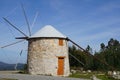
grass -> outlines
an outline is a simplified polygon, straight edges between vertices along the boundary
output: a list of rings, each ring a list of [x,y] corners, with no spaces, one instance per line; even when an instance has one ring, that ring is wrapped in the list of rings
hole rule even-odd
[[[92,74],[85,74],[79,73],[75,73],[69,76],[70,77],[79,78],[90,79],[90,76],[91,78]]]
[[[17,73],[23,74],[27,74],[27,71],[25,70],[21,70]]]
[[[117,79],[113,79],[112,77],[109,77],[105,75],[96,75],[97,78],[104,80],[115,80]]]
[[[4,78],[0,78],[0,80],[18,80],[16,79],[12,79]]]
[[[94,75],[98,78],[102,80],[117,80],[115,79],[114,79],[110,77],[109,77],[103,73],[104,74],[100,74],[90,73],[75,73],[71,75],[68,77],[80,78],[87,79],[91,79],[92,75]]]

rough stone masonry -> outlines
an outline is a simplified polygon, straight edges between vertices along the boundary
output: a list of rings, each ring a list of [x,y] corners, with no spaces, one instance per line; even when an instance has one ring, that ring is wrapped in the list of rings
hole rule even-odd
[[[62,76],[68,76],[70,72],[69,71],[69,67],[68,52],[68,44],[66,39],[63,39],[63,46],[60,46],[59,43],[59,39],[47,38],[49,39],[45,38],[39,38],[37,39],[31,39],[29,40],[28,51],[28,72],[31,74],[41,74],[46,75],[59,76],[58,73],[58,57],[64,57],[64,72]]]

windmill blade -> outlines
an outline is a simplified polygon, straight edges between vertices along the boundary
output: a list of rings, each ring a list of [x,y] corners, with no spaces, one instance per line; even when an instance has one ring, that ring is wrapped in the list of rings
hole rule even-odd
[[[17,70],[18,63],[19,59],[19,55],[16,61],[17,61],[17,62],[14,67],[15,70]],[[19,54],[20,54],[20,57],[23,51],[23,49],[22,49]]]
[[[17,10],[18,6],[17,6],[10,11],[9,12],[5,17],[7,18],[8,17],[12,14]]]
[[[14,28],[26,37],[29,37],[19,29],[8,20],[7,19],[3,17],[4,20],[8,23]]]
[[[91,54],[87,51],[85,50],[73,41],[70,39],[68,38],[66,39],[75,45],[81,50],[84,52],[85,52],[86,55],[91,56],[95,59],[102,63],[103,64],[104,64],[109,67],[113,70],[115,70],[115,68],[104,61],[103,61],[95,56]]]
[[[15,42],[4,46],[0,47],[1,48],[3,48],[8,47],[13,45],[24,41],[25,40],[22,40]]]
[[[84,63],[83,63],[77,58],[73,55],[69,53],[69,55],[79,62],[80,64],[84,65]]]
[[[25,10],[22,3],[21,6],[23,11],[23,15],[24,14],[27,25],[28,26],[29,36],[31,36],[31,32],[28,19],[26,13],[25,14]]]
[[[32,23],[31,28],[32,29],[35,23],[39,13],[37,11],[36,13]]]
[[[20,53],[20,57],[22,55],[23,49],[22,49]]]

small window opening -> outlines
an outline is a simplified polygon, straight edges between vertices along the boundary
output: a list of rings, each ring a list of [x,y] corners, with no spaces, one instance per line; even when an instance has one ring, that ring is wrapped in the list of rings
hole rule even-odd
[[[59,45],[62,46],[63,46],[63,39],[59,39]]]

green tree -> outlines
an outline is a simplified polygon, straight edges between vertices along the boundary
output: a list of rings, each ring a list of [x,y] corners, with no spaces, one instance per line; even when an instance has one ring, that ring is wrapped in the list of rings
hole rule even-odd
[[[104,43],[101,43],[100,47],[101,46],[100,52],[99,52],[96,54],[94,54],[100,58],[100,59],[104,61],[111,66],[118,70],[120,70],[120,45],[119,41],[112,38],[108,41],[107,47],[106,45],[105,47]],[[107,69],[111,70],[112,69],[108,66],[102,65],[101,67],[105,68],[103,69]],[[96,67],[99,69],[100,69],[100,67]],[[95,62],[94,64],[96,64]]]
[[[85,67],[86,69],[90,69],[93,70],[93,57],[91,56],[86,55],[85,58]],[[86,47],[86,51],[90,53],[91,54],[93,54],[92,49],[89,45]]]
[[[79,49],[74,46],[73,44],[72,46],[69,47],[69,54],[71,54],[71,55],[69,55],[69,61],[70,61],[70,65],[71,67],[83,67],[83,65],[79,61],[81,61],[82,63],[85,63],[85,58],[83,52],[79,50]],[[76,60],[77,58],[79,61]],[[71,55],[73,55],[72,57]],[[73,56],[75,56],[73,57]],[[76,57],[74,58],[74,57]],[[76,59],[75,58],[76,58]]]
[[[93,52],[92,53],[92,49],[89,45],[86,47],[86,51],[92,54]]]
[[[106,45],[103,43],[100,44],[100,50],[99,52],[95,52],[94,55],[94,57],[95,57],[101,60],[101,61],[98,60],[94,58],[91,56],[86,55],[86,54],[87,53],[83,52],[74,46],[70,46],[69,49],[69,53],[73,55],[78,59],[85,64],[84,66],[79,63],[78,61],[73,58],[74,57],[69,56],[70,60],[70,66],[80,67],[84,67],[84,69],[99,70],[112,70],[114,69],[109,66],[111,66],[115,68],[116,70],[120,70],[120,42],[118,40],[111,38],[108,42],[108,44]],[[88,45],[85,50],[91,54],[93,53],[92,48]],[[104,64],[106,63],[110,65],[108,65]],[[100,62],[102,61],[102,63]]]
[[[102,43],[100,44],[101,50],[100,49],[101,52],[105,51],[106,48],[104,43]]]

